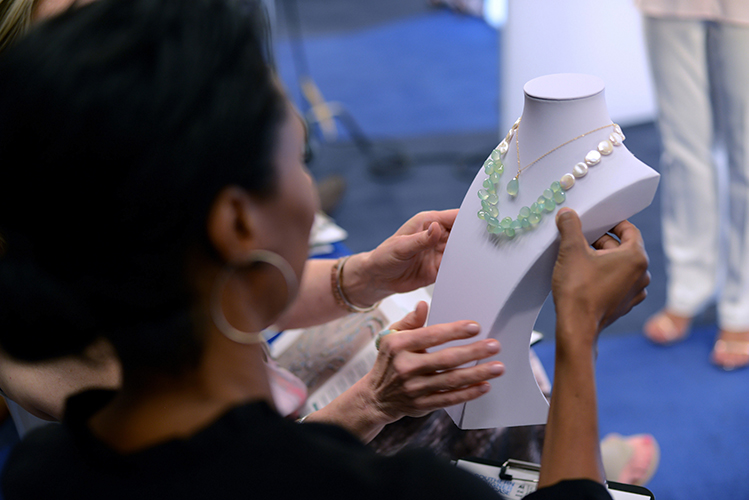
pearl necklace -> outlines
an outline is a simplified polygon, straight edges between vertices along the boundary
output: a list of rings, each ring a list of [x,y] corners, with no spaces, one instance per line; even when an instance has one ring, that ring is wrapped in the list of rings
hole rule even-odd
[[[583,161],[574,165],[571,173],[564,174],[560,180],[553,182],[530,207],[526,206],[521,208],[516,218],[506,217],[500,221],[499,216],[497,188],[500,178],[504,171],[502,160],[507,153],[512,136],[516,134],[520,121],[520,117],[513,125],[507,135],[491,153],[483,165],[484,171],[489,177],[485,179],[478,193],[482,207],[478,214],[479,219],[487,222],[487,233],[499,235],[503,234],[512,239],[519,231],[533,229],[539,224],[544,214],[553,212],[555,208],[566,200],[565,192],[572,188],[577,180],[585,176],[589,168],[598,164],[604,156],[609,155],[626,139],[620,127],[614,123],[598,128],[580,135],[554,148],[518,171],[517,175],[508,185],[508,194],[515,197],[517,189],[512,193],[510,188],[517,187],[517,178],[521,172],[558,149],[591,133],[610,126],[614,129],[607,140],[600,141],[596,148],[586,154]]]

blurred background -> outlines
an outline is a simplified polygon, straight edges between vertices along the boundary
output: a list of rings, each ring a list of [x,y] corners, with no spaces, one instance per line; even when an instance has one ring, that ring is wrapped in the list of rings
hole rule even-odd
[[[654,121],[656,113],[640,18],[632,0],[570,0],[563,2],[540,0],[487,1],[465,0],[446,5],[440,0],[380,0],[374,3],[345,0],[269,0],[274,27],[275,57],[285,87],[311,124],[311,172],[319,184],[326,213],[348,233],[344,243],[353,252],[371,249],[418,211],[459,207],[482,162],[522,111],[524,83],[537,76],[565,72],[591,73],[604,79],[611,118],[624,128],[627,148],[644,163],[659,171],[660,142]],[[746,400],[749,369],[723,373],[708,362],[716,331],[714,308],[696,317],[690,338],[672,347],[654,346],[640,334],[643,322],[665,304],[665,283],[658,193],[652,205],[631,220],[642,230],[651,263],[652,282],[647,300],[606,330],[600,342],[598,364],[602,433],[654,433],[662,448],[661,467],[649,486],[660,500],[724,496],[749,497],[749,485],[741,479],[749,461]],[[547,300],[535,327],[547,336],[536,349],[550,375],[553,371],[553,305]]]

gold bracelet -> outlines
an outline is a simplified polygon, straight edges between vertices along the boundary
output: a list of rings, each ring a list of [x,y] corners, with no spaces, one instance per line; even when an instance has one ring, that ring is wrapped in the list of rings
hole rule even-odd
[[[362,313],[371,312],[379,306],[380,302],[378,302],[368,307],[360,307],[355,305],[348,300],[343,291],[342,278],[344,266],[350,256],[345,256],[338,259],[333,266],[331,270],[331,287],[333,295],[337,304],[341,306],[351,313]]]

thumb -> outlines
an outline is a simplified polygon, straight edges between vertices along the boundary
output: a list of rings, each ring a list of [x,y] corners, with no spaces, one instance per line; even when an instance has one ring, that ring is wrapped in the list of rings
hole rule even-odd
[[[426,302],[420,300],[415,309],[400,320],[392,324],[390,328],[396,330],[411,330],[419,328],[423,326],[426,320],[428,309]]]
[[[432,222],[427,230],[422,231],[406,236],[402,236],[396,250],[398,256],[404,259],[408,259],[419,253],[432,247],[437,244],[440,239],[441,233],[441,228],[438,222]]]
[[[583,234],[582,229],[582,225],[578,215],[575,211],[568,207],[563,207],[558,212],[556,218],[556,222],[561,238],[560,249],[560,253],[565,252],[574,251],[579,248],[585,249],[589,246]]]

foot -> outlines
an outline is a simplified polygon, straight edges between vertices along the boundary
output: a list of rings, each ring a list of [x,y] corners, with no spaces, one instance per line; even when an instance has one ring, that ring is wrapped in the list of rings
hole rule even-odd
[[[720,330],[711,355],[711,361],[718,366],[728,371],[749,365],[749,331],[737,332],[734,331]]]
[[[654,343],[663,345],[672,344],[682,340],[686,338],[689,332],[692,318],[677,315],[665,309],[664,309],[648,319],[643,328],[643,331],[646,337]]]
[[[626,437],[613,433],[606,436],[601,443],[603,463],[607,479],[616,482],[643,486],[652,478],[658,466],[660,457],[660,450],[657,442],[651,434],[640,434]]]

